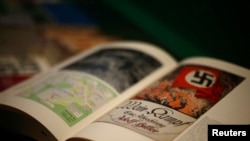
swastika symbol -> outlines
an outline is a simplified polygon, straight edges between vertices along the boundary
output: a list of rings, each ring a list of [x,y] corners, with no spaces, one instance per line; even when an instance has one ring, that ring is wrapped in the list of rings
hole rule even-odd
[[[208,88],[208,87],[212,86],[215,81],[216,78],[215,77],[213,73],[203,70],[195,70],[197,71],[193,71],[189,73],[186,77],[186,80],[191,84],[196,86]]]

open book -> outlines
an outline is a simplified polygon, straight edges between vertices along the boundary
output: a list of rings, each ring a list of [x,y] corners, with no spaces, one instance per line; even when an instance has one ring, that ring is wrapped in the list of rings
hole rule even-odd
[[[250,112],[248,108],[250,107],[250,95],[248,91],[250,84],[250,71],[246,68],[241,67],[234,64],[213,58],[205,57],[194,57],[178,62],[169,53],[157,46],[147,43],[131,41],[125,41],[123,42],[116,42],[99,45],[87,51],[80,53],[65,61],[55,66],[50,70],[37,75],[25,81],[6,90],[0,94],[1,120],[0,124],[2,128],[21,134],[28,136],[36,140],[50,141],[57,140],[62,141],[87,140],[102,141],[116,140],[155,141],[186,140],[199,141],[207,139],[207,124],[250,124]]]

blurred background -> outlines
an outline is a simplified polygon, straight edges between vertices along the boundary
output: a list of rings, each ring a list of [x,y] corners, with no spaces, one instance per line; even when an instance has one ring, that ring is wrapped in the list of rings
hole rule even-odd
[[[48,70],[49,68],[75,54],[88,49],[97,44],[122,40],[135,40],[148,42],[159,46],[173,55],[178,61],[191,56],[206,56],[213,57],[234,63],[250,69],[248,20],[249,16],[249,4],[243,0],[234,1],[220,0],[208,0],[206,1],[194,0],[189,1],[183,0],[172,1],[168,0],[158,0],[154,1],[144,0],[47,0],[0,0],[0,91],[5,89],[30,77],[39,72]]]
[[[153,1],[145,0],[43,0],[0,0],[0,91],[5,89],[30,77],[39,72],[47,70],[56,64],[75,54],[90,48],[97,44],[122,40],[135,40],[148,42],[157,45],[172,54],[178,61],[191,56],[206,56],[213,57],[234,63],[247,68],[250,68],[248,23],[249,13],[249,4],[243,0],[234,1],[220,0],[206,0],[204,1],[194,0],[189,1],[183,0],[174,1],[162,0]]]

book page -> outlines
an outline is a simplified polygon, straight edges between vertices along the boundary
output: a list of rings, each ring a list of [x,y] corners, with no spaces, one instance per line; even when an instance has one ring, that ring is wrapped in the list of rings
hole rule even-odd
[[[197,141],[204,140],[204,141],[208,140],[208,125],[214,125],[212,124],[221,125],[219,124],[226,125],[250,125],[250,112],[248,108],[250,105],[249,101],[250,97],[249,93],[250,79],[250,73],[249,69],[244,68],[230,64],[226,64],[223,62],[219,62],[216,60],[207,60],[203,58],[203,59],[188,60],[183,63],[193,63],[202,64],[205,62],[207,64],[231,74],[235,76],[233,83],[226,78],[228,85],[232,87],[235,86],[235,88],[230,91],[230,93],[225,96],[222,101],[219,102],[215,105],[207,112],[200,117],[196,122],[189,127],[184,132],[174,139],[174,141]],[[236,87],[235,84],[240,78],[242,81]]]
[[[118,42],[101,45],[87,51],[79,54],[59,64],[51,69],[50,71],[37,75],[30,79],[22,83],[7,90],[0,94],[0,105],[8,106],[25,113],[37,121],[47,129],[34,128],[33,132],[38,132],[35,134],[29,132],[30,136],[41,134],[38,136],[33,136],[38,140],[48,139],[50,134],[54,135],[56,140],[64,140],[96,119],[115,106],[119,104],[122,100],[127,99],[147,85],[151,83],[157,78],[164,67],[168,66],[169,70],[175,67],[177,64],[173,57],[158,47],[145,43],[130,41],[132,42]],[[26,121],[27,126],[30,123]]]
[[[249,74],[249,70],[224,62],[210,58],[191,58],[180,63],[178,67],[169,73],[167,73],[158,80],[128,100],[118,106],[99,119],[82,130],[71,139],[80,138],[87,140],[111,140],[114,138],[119,138],[119,140],[127,140],[127,132],[132,136],[128,138],[138,138],[138,140],[146,140],[170,141],[177,137],[177,136],[188,129],[191,125],[195,125],[198,121],[206,115],[213,115],[212,121],[225,122],[232,123],[233,120],[236,123],[249,123],[249,112],[246,107],[241,114],[230,117],[229,111],[233,109],[236,110],[248,105],[247,101],[249,97],[246,92],[246,86],[250,84],[248,80]],[[240,101],[236,107],[232,104],[234,100],[239,98],[244,100]],[[189,131],[186,135],[192,138],[198,136],[197,134],[189,134]],[[243,95],[233,94],[236,90],[242,91]],[[221,119],[221,112],[223,109],[227,109],[225,113]],[[197,130],[199,135],[202,133],[207,133],[202,130]],[[214,112],[214,109],[218,109],[218,113]],[[119,125],[119,133],[116,132]],[[184,140],[182,137],[180,140]]]

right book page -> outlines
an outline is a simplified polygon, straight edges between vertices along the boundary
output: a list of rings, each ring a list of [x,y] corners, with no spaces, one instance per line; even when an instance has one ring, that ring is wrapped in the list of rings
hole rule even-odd
[[[250,113],[249,109],[250,105],[249,99],[250,100],[249,88],[250,84],[250,73],[249,69],[238,66],[220,61],[216,60],[208,60],[204,58],[202,59],[194,60],[196,62],[199,64],[206,63],[206,65],[210,65],[228,75],[223,75],[223,80],[226,87],[224,85],[224,90],[229,91],[225,95],[223,99],[218,102],[205,113],[198,118],[197,121],[190,126],[183,132],[179,136],[174,139],[174,141],[204,141],[208,140],[208,125],[221,125],[219,124],[226,125],[250,125]],[[191,60],[187,60],[185,63],[194,62]]]
[[[180,62],[180,65],[170,73],[167,73],[156,82],[146,88],[127,101],[118,106],[96,121],[85,128],[75,135],[75,138],[83,138],[97,141],[100,140],[139,140],[145,140],[170,141],[175,139],[178,140],[202,140],[206,139],[206,126],[211,123],[234,124],[250,124],[250,114],[248,109],[243,107],[249,107],[250,105],[248,101],[250,96],[247,92],[247,88],[249,86],[250,70],[219,60],[211,58],[199,57],[193,57]]]

